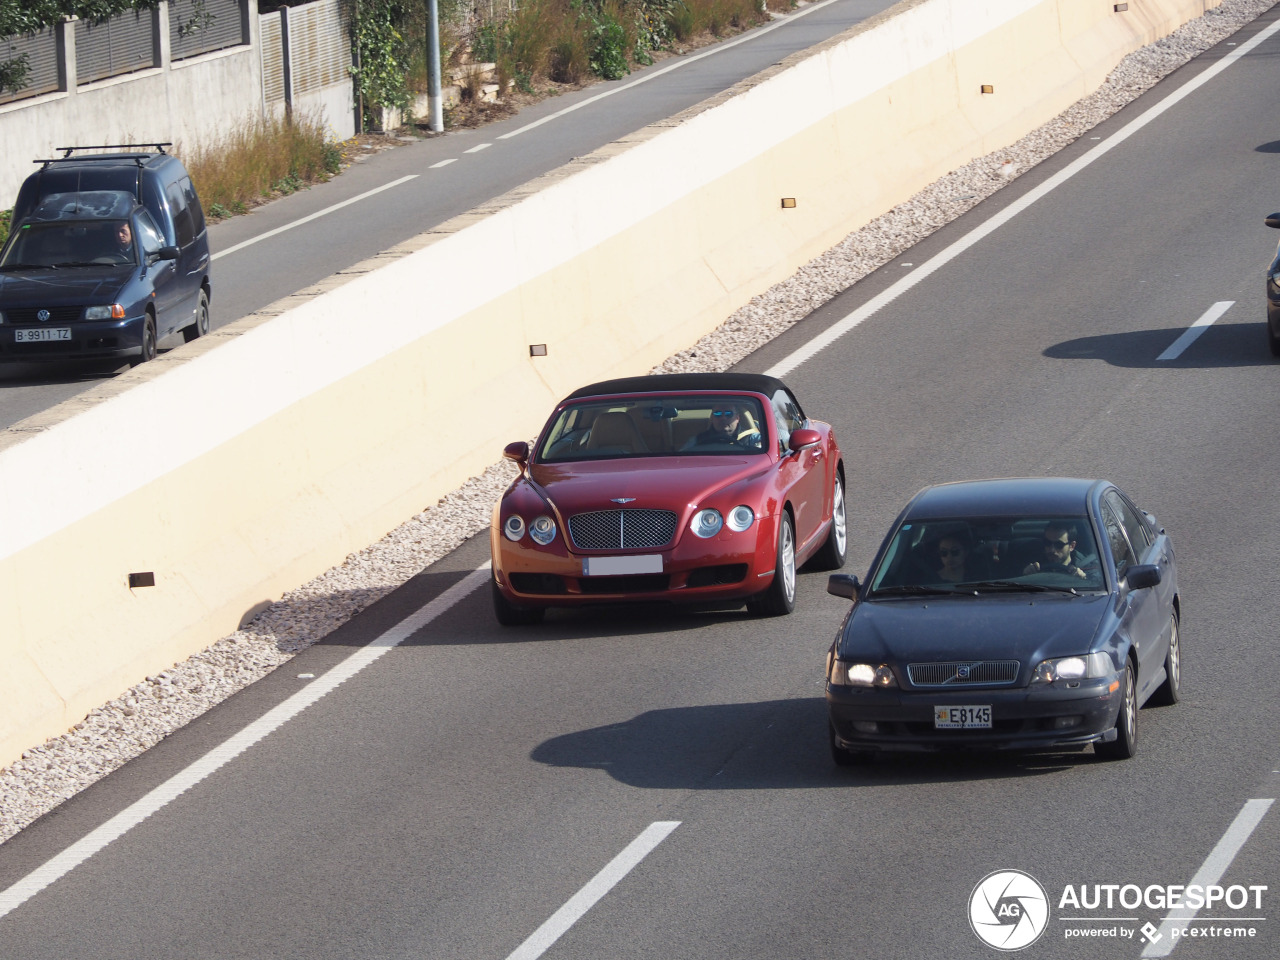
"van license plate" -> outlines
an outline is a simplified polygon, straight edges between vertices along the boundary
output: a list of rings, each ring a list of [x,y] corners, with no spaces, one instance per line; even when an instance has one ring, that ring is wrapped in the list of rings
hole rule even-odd
[[[15,343],[25,343],[59,341],[68,341],[72,339],[70,328],[37,328],[33,329],[15,329]]]

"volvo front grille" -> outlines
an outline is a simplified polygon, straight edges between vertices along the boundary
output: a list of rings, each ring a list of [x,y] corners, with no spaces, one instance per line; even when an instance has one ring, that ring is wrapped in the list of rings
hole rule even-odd
[[[996,661],[968,661],[908,664],[907,670],[911,683],[915,686],[948,686],[1010,684],[1016,681],[1021,663],[1016,660]]]

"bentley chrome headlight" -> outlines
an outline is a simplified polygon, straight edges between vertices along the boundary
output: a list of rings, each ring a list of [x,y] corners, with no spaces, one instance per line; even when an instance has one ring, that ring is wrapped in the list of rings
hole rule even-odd
[[[529,535],[537,543],[544,546],[552,542],[556,535],[556,524],[549,516],[543,515],[533,520],[529,526]]]
[[[526,527],[523,518],[516,514],[512,514],[505,522],[503,528],[504,535],[513,542],[518,541],[524,536]]]
[[[754,521],[755,517],[752,509],[745,505],[738,505],[730,511],[726,522],[728,527],[735,532],[742,532],[749,528]]]
[[[713,537],[719,532],[723,525],[723,518],[717,509],[710,508],[699,510],[693,517],[690,525],[693,533],[699,537],[704,539]]]

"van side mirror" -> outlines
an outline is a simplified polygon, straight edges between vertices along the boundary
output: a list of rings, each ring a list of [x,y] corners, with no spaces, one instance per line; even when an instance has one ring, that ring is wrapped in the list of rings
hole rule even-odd
[[[163,246],[148,258],[153,261],[173,261],[179,258],[180,252],[178,246]]]
[[[861,584],[857,576],[846,574],[833,574],[828,578],[827,593],[837,596],[856,601]]]
[[[1162,578],[1161,572],[1158,566],[1151,564],[1129,566],[1125,576],[1125,580],[1130,590],[1142,589],[1155,586],[1161,582]]]

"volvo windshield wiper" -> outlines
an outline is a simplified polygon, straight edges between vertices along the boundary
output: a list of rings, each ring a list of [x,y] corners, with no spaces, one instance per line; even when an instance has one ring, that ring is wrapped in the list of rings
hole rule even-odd
[[[1022,582],[1010,580],[989,580],[959,583],[957,587],[966,590],[997,592],[1003,591],[1012,592],[1058,592],[1078,595],[1076,588]]]
[[[943,588],[913,584],[905,584],[878,588],[871,593],[870,597],[915,595],[954,595],[956,591],[949,588]]]

